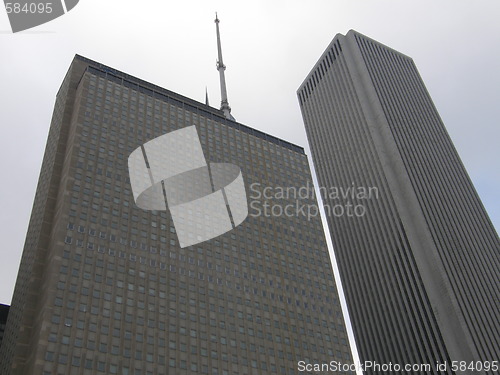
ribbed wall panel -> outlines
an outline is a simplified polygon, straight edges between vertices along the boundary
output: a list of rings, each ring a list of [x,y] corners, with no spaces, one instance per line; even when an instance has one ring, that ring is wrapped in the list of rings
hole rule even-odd
[[[429,363],[450,361],[450,337],[456,337],[442,321],[447,317],[436,317],[449,306],[458,306],[452,320],[469,335],[463,342],[474,342],[469,358],[486,361],[499,359],[498,303],[499,297],[498,267],[499,263],[499,244],[498,237],[459,158],[412,60],[405,56],[351,30],[347,36],[337,35],[299,89],[298,96],[319,182],[322,187],[347,187],[352,185],[379,188],[379,198],[360,202],[366,207],[366,215],[359,218],[327,217],[361,360],[374,360],[380,363]],[[430,280],[424,256],[417,251],[427,243],[433,243],[443,272]],[[409,195],[415,197],[419,207],[414,218],[425,233],[412,229],[404,199]],[[447,300],[436,308],[436,289]],[[340,201],[326,199],[325,204],[331,207]],[[394,178],[393,171],[404,174],[403,178]],[[415,232],[428,237],[415,240]],[[379,134],[380,123],[387,135]]]
[[[357,41],[372,79],[400,152],[432,233],[463,315],[471,332],[477,349],[482,358],[500,358],[500,334],[498,320],[499,273],[500,259],[498,238],[470,180],[411,59],[406,58],[364,38],[356,37]]]

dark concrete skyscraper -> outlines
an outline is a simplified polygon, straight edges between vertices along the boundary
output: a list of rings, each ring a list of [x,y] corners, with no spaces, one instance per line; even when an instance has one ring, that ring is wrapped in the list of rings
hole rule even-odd
[[[325,196],[326,208],[350,204],[358,210],[349,213],[331,209],[328,221],[361,360],[403,364],[431,364],[447,362],[447,370],[436,371],[435,366],[413,373],[499,373],[493,369],[484,370],[500,358],[500,281],[500,242],[495,230],[450,139],[412,59],[354,31],[349,31],[346,36],[338,34],[333,40],[298,90],[298,96],[320,186],[327,188],[353,188],[356,193],[337,196]],[[451,369],[452,361],[464,361],[455,372]],[[369,188],[376,190],[377,194],[362,194]],[[475,371],[468,367],[472,361]]]
[[[126,375],[175,374],[297,374],[297,363],[353,362],[320,219],[294,215],[264,216],[249,207],[261,207],[260,191],[267,186],[305,186],[311,182],[310,168],[302,148],[226,118],[223,112],[80,56],[76,56],[58,92],[27,237],[0,355],[0,373],[22,375],[120,374]],[[184,131],[195,136],[189,141],[201,144],[206,161],[212,163],[231,163],[241,169],[249,202],[248,218],[237,225],[231,188],[224,188],[223,213],[231,212],[231,223],[235,228],[210,239],[186,236],[191,246],[182,246],[177,217],[174,221],[168,180],[156,185],[164,189],[170,207],[156,210],[140,209],[136,203],[136,187],[157,177],[154,168],[180,168],[190,161],[184,145],[173,150],[180,155],[176,163],[157,163],[150,147],[157,139]],[[145,180],[131,184],[130,166],[143,167]],[[186,183],[189,174],[175,182],[185,183],[183,192],[199,191],[200,186]],[[205,211],[205,225],[219,224]],[[216,186],[216,173],[211,163],[211,179]],[[172,154],[172,148],[165,147],[162,154]],[[269,198],[278,205],[282,200]]]

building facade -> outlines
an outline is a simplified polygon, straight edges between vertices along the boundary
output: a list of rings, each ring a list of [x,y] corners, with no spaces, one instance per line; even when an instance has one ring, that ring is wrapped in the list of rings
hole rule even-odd
[[[0,304],[0,347],[3,340],[4,333],[6,325],[9,309],[10,306],[6,305]]]
[[[265,215],[261,209],[268,202],[282,204],[284,198],[263,198],[261,192],[267,186],[304,186],[311,182],[310,168],[302,148],[225,118],[221,111],[187,98],[80,56],[76,55],[58,93],[27,237],[0,356],[1,374],[124,374],[298,374],[297,363],[352,362],[348,340],[320,218],[297,215]],[[241,168],[249,204],[247,219],[226,234],[183,248],[169,210],[147,210],[136,207],[130,182],[127,161],[131,153],[155,138],[192,125],[196,127],[206,160],[215,163],[231,163]],[[305,200],[314,205],[314,197]]]
[[[335,37],[298,90],[298,97],[320,186],[350,189],[352,193],[336,196],[324,195],[325,209],[330,210],[328,222],[361,361],[369,360],[384,364],[429,364],[433,366],[412,373],[444,374],[497,373],[490,363],[500,358],[500,285],[499,281],[500,245],[498,236],[446,131],[412,59],[351,29],[345,36],[340,34]],[[334,209],[339,204],[353,206],[351,214]],[[452,361],[463,361],[458,368],[452,368]],[[436,368],[435,363],[446,363],[447,367]],[[369,368],[366,373],[378,373]]]

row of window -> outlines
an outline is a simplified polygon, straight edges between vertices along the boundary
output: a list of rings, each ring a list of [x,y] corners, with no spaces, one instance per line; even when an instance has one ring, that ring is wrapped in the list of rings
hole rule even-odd
[[[97,250],[99,253],[106,254],[112,257],[116,256],[130,262],[135,262],[172,273],[178,273],[181,275],[219,285],[225,285],[226,287],[272,300],[295,305],[302,308],[325,313],[333,314],[332,309],[325,309],[324,303],[330,306],[330,297],[326,296],[322,297],[321,290],[326,291],[327,286],[311,279],[303,279],[302,285],[308,285],[315,288],[316,293],[311,291],[307,292],[302,288],[300,293],[297,287],[290,288],[290,292],[307,298],[307,302],[285,296],[279,293],[274,293],[275,287],[278,291],[283,288],[279,285],[275,285],[271,279],[266,282],[263,278],[249,277],[247,273],[235,271],[234,276],[241,280],[246,279],[262,285],[269,284],[267,288],[258,288],[236,282],[234,281],[238,279],[227,279],[181,267],[134,254],[108,249],[100,246]],[[298,281],[298,276],[284,272],[282,276],[285,280]],[[61,274],[68,274],[68,267],[63,265],[60,269]],[[92,278],[90,272],[83,272],[82,277],[88,280]],[[80,270],[73,267],[72,275],[77,276],[80,274]],[[93,281],[101,282],[101,279],[97,274]],[[94,250],[93,246],[86,246],[89,251]],[[208,267],[211,263],[207,262],[207,268],[217,270],[217,267],[213,268]],[[308,301],[319,301],[319,306]],[[225,268],[225,273],[231,275],[229,269]],[[66,251],[64,257],[69,258],[69,252]],[[222,273],[222,268],[220,265],[218,272]],[[285,285],[287,292],[290,286]],[[97,290],[94,290],[94,293],[100,294]],[[67,244],[70,238],[66,237]],[[114,302],[120,303],[123,302],[118,300]],[[273,287],[271,292],[268,287]]]

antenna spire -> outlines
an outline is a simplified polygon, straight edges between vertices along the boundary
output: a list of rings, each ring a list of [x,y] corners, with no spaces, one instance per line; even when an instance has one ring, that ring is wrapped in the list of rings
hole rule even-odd
[[[220,79],[221,93],[221,108],[220,108],[223,112],[226,118],[234,121],[235,120],[231,113],[231,109],[228,102],[226,86],[225,77],[225,71],[226,67],[223,62],[220,36],[219,27],[219,21],[220,23],[216,12],[216,19],[215,19],[217,39],[218,55],[218,59],[216,65],[219,72]]]

